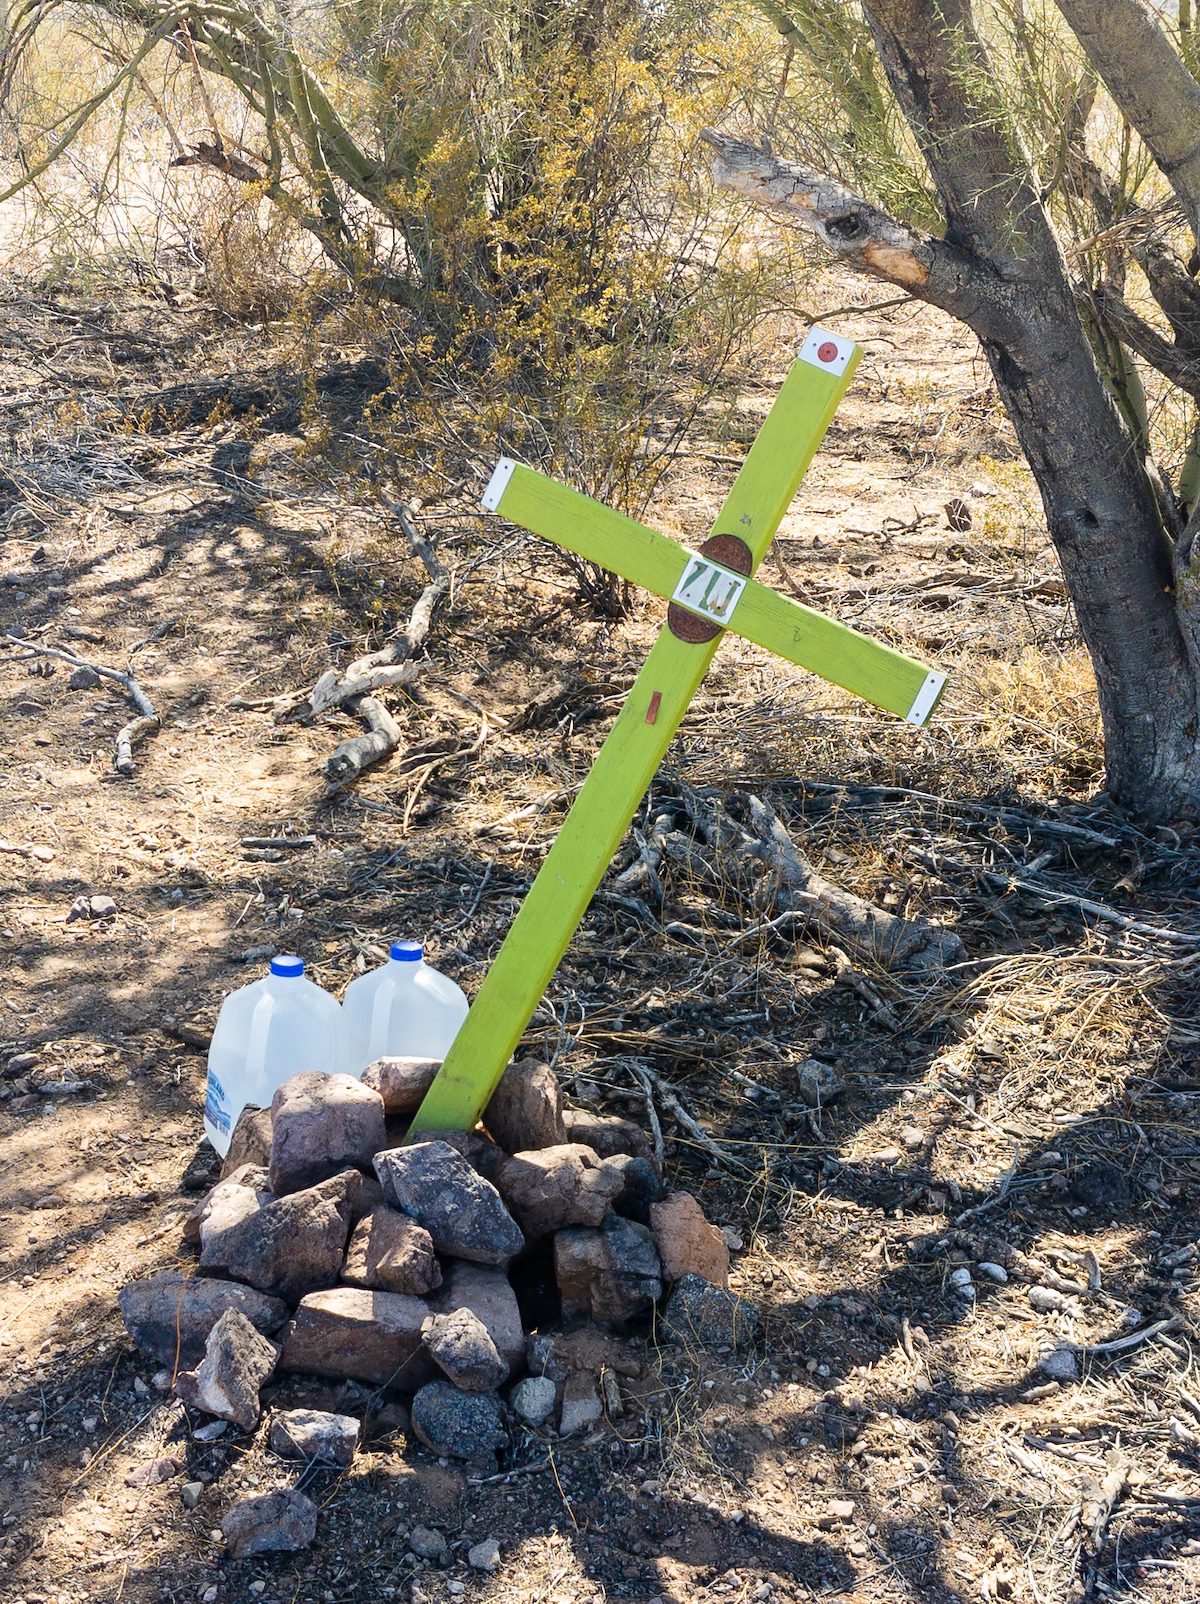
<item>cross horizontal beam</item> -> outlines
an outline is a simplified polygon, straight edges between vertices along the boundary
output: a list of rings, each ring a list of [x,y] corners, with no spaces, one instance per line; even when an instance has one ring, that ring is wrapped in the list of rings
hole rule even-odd
[[[739,591],[722,626],[914,725],[925,725],[945,687],[945,675],[750,578],[730,574]],[[663,598],[689,605],[678,593],[698,562],[707,570],[721,567],[678,543],[514,460],[502,457],[485,492],[484,507]],[[700,616],[713,616],[689,607]]]

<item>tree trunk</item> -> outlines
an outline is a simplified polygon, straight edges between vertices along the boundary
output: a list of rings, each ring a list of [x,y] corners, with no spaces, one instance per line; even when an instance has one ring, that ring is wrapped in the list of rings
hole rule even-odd
[[[1060,249],[1027,160],[1013,145],[989,76],[988,55],[974,27],[969,0],[863,0],[890,84],[920,144],[947,216],[946,240],[931,239],[891,220],[830,180],[719,136],[706,136],[718,149],[717,176],[740,192],[795,213],[845,261],[948,310],[976,332],[1042,495],[1048,526],[1095,670],[1106,742],[1107,788],[1115,801],[1147,820],[1200,816],[1200,749],[1195,612],[1200,606],[1200,575],[1181,574],[1140,454],[1098,372]]]
[[[1120,109],[1138,131],[1158,165],[1175,190],[1193,232],[1200,238],[1200,86],[1142,0],[1056,0],[1057,5]]]

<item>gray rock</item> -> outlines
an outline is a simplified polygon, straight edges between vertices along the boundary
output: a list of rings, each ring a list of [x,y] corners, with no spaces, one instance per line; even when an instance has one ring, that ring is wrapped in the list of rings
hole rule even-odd
[[[509,1065],[485,1110],[483,1121],[487,1130],[500,1147],[510,1154],[565,1144],[567,1137],[563,1116],[561,1091],[552,1068],[538,1060],[527,1058]]]
[[[228,1150],[220,1171],[222,1181],[233,1175],[238,1169],[247,1164],[267,1169],[270,1161],[271,1139],[271,1110],[247,1105],[240,1113],[232,1131]]]
[[[524,1237],[493,1186],[473,1170],[468,1162],[445,1141],[433,1141],[381,1152],[375,1156],[375,1168],[387,1202],[413,1218],[429,1232],[436,1251],[462,1259],[492,1265],[505,1264],[524,1247]]]
[[[1066,1346],[1057,1348],[1042,1356],[1039,1362],[1039,1370],[1050,1379],[1065,1384],[1079,1380],[1080,1370],[1079,1359],[1075,1350]]]
[[[335,1285],[344,1259],[354,1196],[363,1183],[357,1171],[347,1170],[321,1183],[270,1203],[218,1234],[209,1235],[201,1250],[200,1269],[227,1276],[294,1303],[310,1292]]]
[[[980,1261],[976,1267],[979,1273],[988,1279],[999,1284],[1008,1283],[1009,1277],[1007,1270],[999,1264],[991,1261]]]
[[[542,1426],[550,1417],[554,1410],[556,1399],[556,1383],[544,1374],[524,1378],[512,1390],[509,1396],[510,1407],[519,1418],[534,1428]]]
[[[386,1057],[372,1062],[363,1072],[361,1078],[362,1084],[378,1093],[388,1115],[403,1115],[415,1113],[441,1066],[441,1060],[421,1058]]]
[[[565,1385],[560,1415],[559,1431],[561,1436],[571,1436],[603,1418],[603,1411],[594,1377],[578,1371],[569,1377]]]
[[[446,1381],[433,1381],[415,1393],[412,1405],[412,1427],[418,1439],[434,1454],[494,1468],[497,1454],[508,1441],[503,1406],[494,1394],[462,1392]]]
[[[642,1129],[632,1121],[613,1115],[607,1115],[583,1109],[565,1109],[562,1116],[566,1132],[565,1141],[590,1147],[603,1159],[630,1156],[647,1160],[653,1163],[654,1155],[651,1141]]]
[[[492,1392],[508,1379],[509,1369],[507,1361],[501,1356],[486,1326],[469,1308],[461,1307],[452,1311],[431,1316],[424,1323],[422,1334],[425,1347],[439,1368],[456,1387],[467,1392]]]
[[[530,1242],[568,1226],[599,1227],[624,1180],[619,1170],[603,1165],[595,1152],[587,1147],[566,1144],[515,1153],[502,1167],[496,1183],[498,1191]]]
[[[619,1154],[604,1158],[604,1169],[620,1176],[620,1187],[612,1201],[612,1207],[615,1212],[642,1225],[650,1225],[650,1208],[663,1196],[663,1185],[658,1171],[650,1158],[638,1155]]]
[[[527,1367],[532,1375],[548,1377],[556,1382],[564,1382],[572,1367],[561,1354],[557,1343],[550,1337],[544,1334],[535,1334],[527,1339],[525,1353]]]
[[[352,1416],[316,1410],[295,1409],[278,1413],[272,1417],[269,1442],[272,1450],[282,1458],[315,1461],[342,1466],[351,1462],[358,1445],[360,1422]]]
[[[414,1220],[382,1203],[361,1219],[352,1232],[340,1279],[350,1285],[412,1295],[424,1295],[441,1285],[442,1273],[429,1233]]]
[[[117,913],[117,907],[113,897],[106,895],[98,895],[88,896],[82,895],[75,898],[70,907],[65,922],[70,924],[80,919],[97,920],[112,917]]]
[[[180,1489],[181,1501],[186,1509],[191,1510],[195,1509],[203,1495],[205,1483],[197,1481],[190,1481],[182,1485]]]
[[[439,1564],[445,1561],[448,1556],[448,1546],[445,1536],[435,1529],[419,1524],[411,1532],[408,1539],[408,1546],[417,1557]]]
[[[455,1260],[446,1266],[443,1286],[431,1301],[438,1313],[464,1308],[470,1310],[484,1325],[512,1374],[518,1374],[525,1365],[525,1334],[516,1295],[503,1270]]]
[[[330,1075],[308,1070],[290,1077],[276,1089],[271,1103],[272,1137],[269,1184],[278,1197],[312,1186],[348,1168],[370,1169],[374,1154],[387,1145],[383,1101],[377,1092],[348,1075]]]
[[[344,1287],[309,1294],[300,1303],[294,1320],[284,1329],[280,1367],[284,1370],[360,1381],[409,1391],[430,1380],[437,1373],[421,1342],[422,1325],[432,1310],[425,1300],[398,1294]]]
[[[844,1081],[840,1071],[813,1058],[806,1058],[796,1068],[799,1097],[810,1108],[819,1109],[835,1101],[844,1091]]]
[[[258,1553],[300,1550],[310,1545],[316,1534],[318,1514],[317,1506],[305,1496],[292,1488],[243,1499],[233,1506],[222,1523],[221,1530],[231,1558],[242,1559]]]
[[[1029,1288],[1028,1299],[1031,1307],[1036,1311],[1044,1313],[1058,1311],[1065,1307],[1067,1300],[1064,1295],[1051,1288],[1034,1285]]]
[[[755,1341],[761,1328],[761,1316],[753,1305],[729,1291],[713,1285],[697,1274],[688,1273],[678,1282],[662,1314],[662,1327],[668,1337],[686,1347],[739,1351]]]
[[[67,680],[68,688],[72,690],[89,690],[98,687],[101,683],[101,676],[92,668],[86,665],[82,665],[73,670]]]
[[[559,1232],[554,1239],[555,1272],[565,1320],[585,1318],[616,1330],[623,1330],[633,1322],[648,1315],[663,1291],[660,1262],[650,1230],[636,1223],[610,1213],[601,1230],[570,1228]]]
[[[141,1351],[161,1365],[192,1368],[202,1360],[208,1335],[227,1309],[239,1309],[257,1330],[267,1335],[278,1330],[288,1318],[288,1307],[282,1300],[229,1281],[199,1277],[176,1271],[166,1271],[128,1285],[118,1295],[119,1310],[130,1336]]]
[[[211,1236],[219,1234],[273,1200],[266,1170],[246,1163],[209,1190],[184,1222],[183,1240],[193,1245],[201,1245]]]
[[[182,1402],[248,1431],[256,1425],[260,1412],[259,1391],[275,1370],[279,1352],[277,1347],[258,1332],[245,1315],[234,1309],[227,1309],[209,1333],[203,1360],[196,1369],[181,1372],[176,1379],[175,1392]]]
[[[444,1142],[457,1152],[486,1180],[495,1186],[502,1166],[507,1160],[509,1155],[486,1135],[478,1131],[459,1131],[425,1132],[423,1140]]]
[[[490,1573],[498,1569],[500,1561],[500,1545],[496,1539],[489,1538],[469,1548],[467,1556],[468,1565],[472,1568]]]

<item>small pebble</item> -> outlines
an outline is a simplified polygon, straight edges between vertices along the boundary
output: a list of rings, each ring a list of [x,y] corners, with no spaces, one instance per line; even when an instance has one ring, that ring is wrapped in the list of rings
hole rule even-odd
[[[465,1593],[465,1584],[455,1579],[447,1581],[446,1586],[446,1591],[450,1596],[459,1597]]]
[[[1065,1306],[1066,1300],[1063,1295],[1049,1288],[1038,1286],[1034,1286],[1029,1289],[1028,1300],[1034,1310],[1040,1312],[1051,1312],[1060,1310]]]
[[[978,1272],[987,1278],[999,1284],[1006,1284],[1009,1278],[1007,1270],[999,1264],[991,1261],[980,1261],[976,1267]]]
[[[410,1550],[420,1558],[432,1561],[440,1561],[446,1556],[447,1544],[444,1535],[435,1529],[421,1525],[414,1528],[408,1539]]]
[[[217,1586],[213,1585],[206,1589],[202,1595],[203,1604],[213,1604],[218,1597],[219,1590]]]
[[[894,1165],[900,1162],[902,1156],[900,1150],[895,1146],[882,1148],[871,1156],[878,1164]]]
[[[855,1514],[855,1505],[852,1500],[846,1499],[844,1500],[831,1500],[828,1506],[828,1515],[834,1519],[841,1521],[847,1521],[853,1519]]]
[[[186,1509],[191,1510],[196,1507],[204,1491],[204,1484],[198,1481],[190,1481],[183,1484],[180,1490],[181,1501]]]
[[[489,1538],[471,1547],[468,1552],[467,1560],[470,1567],[477,1570],[493,1572],[500,1566],[500,1545],[496,1539]]]
[[[973,1286],[970,1270],[964,1266],[960,1266],[952,1271],[949,1278],[950,1284],[964,1292]]]

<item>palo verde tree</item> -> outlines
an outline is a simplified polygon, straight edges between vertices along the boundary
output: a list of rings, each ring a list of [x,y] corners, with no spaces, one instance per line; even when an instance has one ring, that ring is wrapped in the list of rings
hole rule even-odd
[[[1200,818],[1200,497],[1194,421],[1174,464],[1159,462],[1139,362],[1155,370],[1158,389],[1191,404],[1200,397],[1200,88],[1191,4],[1155,11],[1141,0],[978,0],[760,0],[808,78],[821,115],[791,129],[796,162],[714,130],[707,133],[723,183],[800,221],[843,263],[949,312],[977,334],[1042,496],[1046,520],[1096,673],[1112,798],[1145,819]]]

